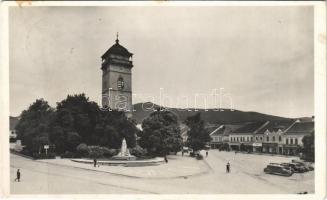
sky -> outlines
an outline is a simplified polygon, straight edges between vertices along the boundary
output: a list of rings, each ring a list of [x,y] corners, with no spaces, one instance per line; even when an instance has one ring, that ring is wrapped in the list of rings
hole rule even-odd
[[[120,44],[134,54],[132,74],[133,103],[149,101],[171,107],[180,107],[217,108],[217,102],[211,99],[213,89],[221,90],[224,95],[219,102],[219,107],[228,107],[232,104],[234,109],[259,112],[286,117],[301,117],[314,115],[314,109],[313,16],[313,8],[304,6],[223,7],[215,6],[207,7],[139,7],[12,7],[9,11],[9,18],[10,116],[17,116],[38,98],[43,98],[53,107],[69,94],[85,93],[90,99],[101,104],[101,55],[114,44],[118,31]],[[162,95],[172,100],[160,100],[160,90]],[[195,94],[201,94],[199,99],[195,100]],[[204,96],[210,98],[205,105]]]

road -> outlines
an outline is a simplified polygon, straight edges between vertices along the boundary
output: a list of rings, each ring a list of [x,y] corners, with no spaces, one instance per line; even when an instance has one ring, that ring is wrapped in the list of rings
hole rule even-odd
[[[207,173],[195,176],[175,178],[157,179],[138,178],[129,177],[103,172],[95,171],[67,166],[55,165],[32,160],[15,155],[11,155],[10,172],[11,179],[10,184],[12,194],[226,194],[231,193],[236,194],[275,194],[296,193],[306,191],[310,193],[314,192],[314,172],[310,172],[303,174],[295,174],[291,177],[284,177],[264,174],[262,170],[265,165],[270,162],[281,162],[288,161],[292,158],[286,158],[274,156],[239,154],[236,155],[231,152],[220,152],[212,150],[207,158],[200,162],[204,162],[208,165],[208,169]],[[21,182],[14,182],[17,167],[21,170],[22,176]],[[231,168],[232,172],[228,175],[225,171],[225,165],[228,160],[231,164]]]

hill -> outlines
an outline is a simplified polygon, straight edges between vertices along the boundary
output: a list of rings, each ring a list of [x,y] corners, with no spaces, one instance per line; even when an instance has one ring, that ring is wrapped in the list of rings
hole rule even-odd
[[[280,120],[287,120],[290,118],[286,118],[277,116],[269,115],[257,112],[246,112],[237,110],[223,109],[223,111],[217,111],[213,109],[209,109],[206,111],[203,109],[197,109],[196,112],[194,108],[189,110],[183,109],[185,110],[174,108],[166,108],[177,114],[180,120],[180,121],[184,121],[187,117],[193,115],[198,112],[200,112],[203,120],[208,123],[213,124],[230,124],[248,122],[257,121]],[[151,107],[156,110],[160,106],[147,101],[145,104],[141,103],[134,104],[134,107],[133,118],[137,123],[141,123],[153,110],[145,109]],[[142,104],[144,105],[142,109]]]

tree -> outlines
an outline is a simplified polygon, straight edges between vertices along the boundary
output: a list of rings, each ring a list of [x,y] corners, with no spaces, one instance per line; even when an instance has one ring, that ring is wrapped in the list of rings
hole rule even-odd
[[[92,143],[91,139],[97,122],[100,116],[100,111],[99,107],[96,103],[91,101],[83,94],[76,95],[68,95],[67,98],[58,103],[57,102],[56,118],[56,122],[55,126],[60,127],[64,133],[64,138],[68,132],[76,132],[80,136],[81,142],[88,144]],[[54,135],[53,139],[56,140],[61,136],[59,133],[58,135]],[[61,133],[61,131],[58,132]]]
[[[180,135],[180,128],[179,128],[177,115],[171,112],[166,110],[156,111],[150,114],[150,116],[143,121],[142,126],[143,131],[139,133],[140,140],[139,141],[141,147],[146,148],[149,153],[153,155],[166,155],[169,151],[175,152],[180,151],[182,144],[182,139]]]
[[[315,156],[315,144],[314,139],[315,141],[314,135],[314,131],[313,131],[309,134],[311,135],[307,135],[302,138],[303,147],[302,149],[303,157],[305,160],[312,161],[313,163]]]
[[[201,114],[199,113],[196,114],[192,116],[190,116],[186,119],[185,124],[189,127],[187,143],[189,147],[193,149],[193,151],[198,151],[204,148],[207,143],[207,142],[211,141],[211,138],[208,131],[206,130],[204,126],[204,122],[201,118]]]
[[[68,132],[66,138],[66,144],[65,142],[66,150],[67,150],[71,152],[74,152],[75,151],[77,146],[81,143],[81,138],[78,133],[74,132]]]
[[[50,123],[54,115],[54,110],[49,106],[47,102],[42,99],[37,99],[34,103],[30,105],[28,109],[23,111],[21,115],[21,118],[18,123],[16,127],[19,139],[21,139],[22,143],[25,147],[30,153],[38,153],[43,145],[50,143],[49,140]]]
[[[95,144],[99,144],[102,146],[106,146],[110,148],[114,148],[117,149],[121,147],[122,141],[125,137],[128,148],[133,148],[136,144],[136,135],[138,131],[135,123],[131,120],[127,118],[124,112],[115,110],[109,111],[105,110],[101,112],[100,119],[97,123],[95,130],[95,134],[93,138]]]

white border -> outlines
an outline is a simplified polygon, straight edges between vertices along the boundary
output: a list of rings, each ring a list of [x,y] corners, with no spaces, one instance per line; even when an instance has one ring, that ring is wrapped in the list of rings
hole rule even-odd
[[[63,199],[80,198],[141,199],[151,199],[155,198],[162,199],[175,199],[179,198],[188,199],[216,199],[220,198],[227,199],[288,199],[321,199],[326,198],[326,109],[326,15],[326,11],[325,2],[308,2],[304,1],[300,2],[271,1],[267,2],[262,2],[250,1],[252,2],[238,1],[231,2],[223,1],[216,2],[210,1],[190,1],[170,2],[156,1],[146,2],[134,1],[102,2],[98,1],[92,2],[78,2],[74,1],[66,2],[30,2],[26,1],[21,3],[21,7],[36,6],[314,6],[314,48],[315,54],[314,58],[315,110],[316,159],[315,168],[315,194],[303,195],[214,195],[10,195],[10,197],[18,198],[22,197],[30,199],[41,198],[59,198]],[[1,51],[0,58],[1,62],[0,75],[0,95],[0,141],[2,141],[0,147],[0,179],[1,187],[0,194],[9,197],[9,146],[8,142],[9,126],[9,77],[8,24],[8,6],[18,6],[17,2],[2,2],[1,7]]]

